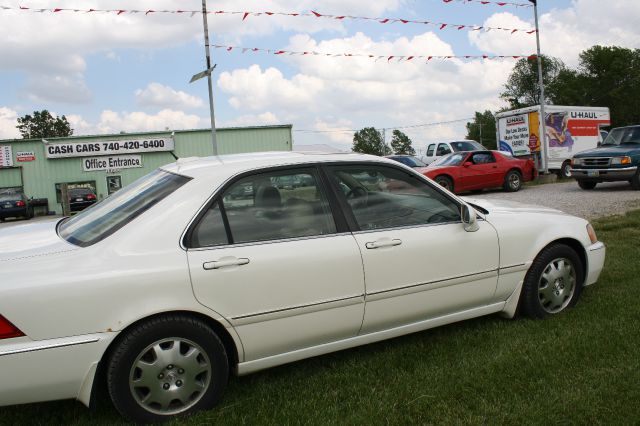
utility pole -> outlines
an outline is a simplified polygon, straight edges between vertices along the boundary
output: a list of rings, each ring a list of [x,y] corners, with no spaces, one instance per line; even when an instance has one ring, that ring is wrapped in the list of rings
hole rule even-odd
[[[209,38],[207,16],[207,11],[206,0],[202,0],[202,10],[204,30],[206,60],[206,69],[208,85],[208,89],[210,112],[211,129],[212,141],[213,155],[218,156],[218,147],[217,142],[215,122],[214,105],[213,94],[212,75],[213,69],[211,65]]]
[[[540,93],[540,114],[539,127],[541,147],[540,169],[545,173],[548,173],[547,156],[547,150],[545,132],[545,124],[546,120],[545,111],[545,103],[544,86],[542,66],[542,61],[540,44],[539,27],[538,21],[537,0],[529,0],[534,6],[534,11],[537,47],[537,59]]]

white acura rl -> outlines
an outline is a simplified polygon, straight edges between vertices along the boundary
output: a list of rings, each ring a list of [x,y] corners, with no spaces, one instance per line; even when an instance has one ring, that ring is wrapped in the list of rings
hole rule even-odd
[[[588,221],[546,208],[516,204],[463,200],[403,165],[382,158],[353,154],[262,153],[182,160],[159,169],[77,215],[55,221],[0,228],[0,406],[75,397],[89,406],[98,378],[105,379],[113,404],[125,417],[138,422],[157,422],[214,406],[222,396],[230,374],[245,374],[281,364],[492,313],[513,317],[517,311],[536,319],[555,315],[576,304],[582,288],[597,281],[604,264],[605,250]]]

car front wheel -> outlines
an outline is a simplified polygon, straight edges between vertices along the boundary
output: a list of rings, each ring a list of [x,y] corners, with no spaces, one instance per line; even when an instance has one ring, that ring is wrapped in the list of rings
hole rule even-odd
[[[578,184],[581,189],[587,190],[591,190],[595,188],[597,184],[596,182],[580,180],[578,180]]]
[[[454,186],[453,182],[449,177],[445,176],[437,176],[434,181],[446,189],[452,192],[454,191]]]
[[[555,244],[545,248],[535,259],[525,278],[521,298],[521,309],[525,315],[534,318],[542,318],[559,313],[576,304],[582,288],[584,272],[582,263],[576,252],[569,246],[562,244]]]
[[[150,319],[135,326],[119,339],[108,361],[107,378],[108,390],[115,407],[122,415],[135,422],[144,423],[156,423],[168,421],[175,416],[192,414],[197,411],[213,407],[220,399],[228,380],[229,366],[224,346],[218,336],[203,322],[193,317],[173,315]]]

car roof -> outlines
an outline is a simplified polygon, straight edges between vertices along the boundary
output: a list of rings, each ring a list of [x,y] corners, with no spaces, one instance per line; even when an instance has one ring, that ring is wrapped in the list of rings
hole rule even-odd
[[[214,177],[224,175],[229,176],[246,171],[269,167],[300,165],[331,162],[372,162],[398,164],[392,160],[372,155],[353,153],[329,153],[307,152],[287,152],[265,152],[225,155],[206,157],[196,157],[182,158],[173,163],[161,167],[163,170],[192,177]]]

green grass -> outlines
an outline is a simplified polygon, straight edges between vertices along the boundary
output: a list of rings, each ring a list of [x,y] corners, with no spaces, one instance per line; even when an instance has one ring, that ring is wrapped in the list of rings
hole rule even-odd
[[[217,408],[173,423],[189,425],[275,424],[279,425],[440,424],[452,425],[463,424],[640,424],[640,256],[640,210],[630,214],[599,220],[593,225],[608,248],[605,270],[598,283],[586,289],[577,307],[557,317],[542,321],[523,319],[512,321],[493,316],[468,321],[379,343],[299,362],[241,378],[232,378],[223,400]],[[0,408],[0,425],[70,424],[81,425],[122,424],[122,420],[106,400],[96,411],[89,411],[78,402],[65,401]]]

